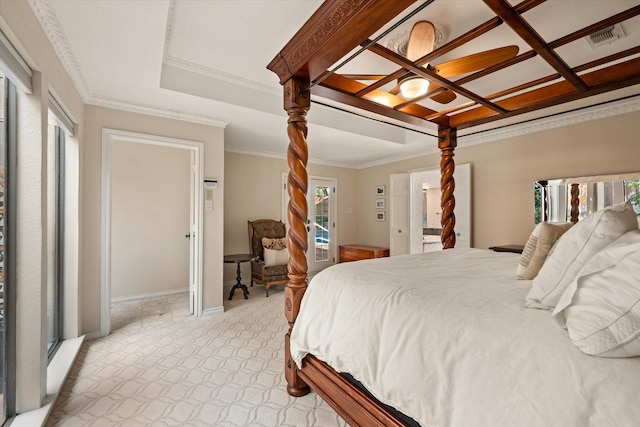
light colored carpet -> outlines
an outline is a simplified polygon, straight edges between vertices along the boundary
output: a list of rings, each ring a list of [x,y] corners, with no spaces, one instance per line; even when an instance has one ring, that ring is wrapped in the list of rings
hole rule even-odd
[[[283,288],[271,288],[270,297],[265,299],[263,287],[251,287],[249,300],[242,299],[242,292],[237,290],[233,301],[225,301],[225,313],[213,318],[195,319],[189,315],[187,294],[114,304],[112,308],[113,333],[108,337],[86,342],[48,421],[48,426],[321,426],[345,426],[344,421],[313,392],[301,398],[292,398],[286,393],[283,369],[283,339],[287,326],[283,311]],[[230,288],[224,288],[227,296]]]

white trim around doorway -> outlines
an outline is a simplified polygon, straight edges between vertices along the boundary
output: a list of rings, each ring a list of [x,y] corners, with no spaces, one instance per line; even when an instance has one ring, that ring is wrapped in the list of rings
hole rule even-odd
[[[200,318],[203,314],[202,304],[203,230],[203,213],[202,186],[204,171],[204,143],[202,142],[171,138],[154,135],[103,128],[102,133],[102,204],[101,211],[102,215],[101,226],[101,274],[100,335],[104,337],[110,333],[111,325],[111,217],[112,145],[114,141],[119,141],[177,148],[190,150],[193,154],[195,169],[195,186],[193,207],[195,214],[196,232],[194,238],[198,239],[195,245],[196,249],[194,259],[196,275],[195,308],[194,314]]]

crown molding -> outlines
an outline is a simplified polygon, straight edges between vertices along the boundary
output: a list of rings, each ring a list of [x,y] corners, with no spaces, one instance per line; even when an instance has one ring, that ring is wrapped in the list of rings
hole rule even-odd
[[[262,83],[233,74],[201,65],[193,62],[169,55],[165,55],[164,64],[212,78],[236,84],[269,93],[280,95],[282,94],[282,90],[280,86],[273,86]]]
[[[169,48],[173,33],[173,27],[175,16],[175,10],[176,0],[170,0],[168,10],[163,53],[163,64],[216,79],[243,86],[269,93],[280,95],[282,94],[282,90],[280,86],[273,86],[265,84],[233,74],[212,68],[174,56],[169,54]]]
[[[175,0],[170,0],[168,8],[167,17],[167,22],[165,32],[165,36],[163,52],[163,63],[168,56],[169,45],[172,35],[173,27],[175,12]]]
[[[53,8],[51,0],[28,0],[29,3],[63,66],[69,75],[85,104],[93,105],[179,120],[224,128],[229,123],[224,120],[206,115],[175,110],[162,107],[138,103],[126,100],[107,97],[93,94],[90,90],[75,58],[74,54],[64,33],[61,28],[56,14]],[[175,0],[171,0],[169,7],[167,28],[170,33]]]
[[[633,112],[640,111],[640,96],[633,96],[635,97],[612,101],[595,106],[585,107],[581,109],[533,120],[529,122],[510,125],[503,128],[484,131],[474,134],[458,137],[459,147],[464,147],[516,137],[561,127]]]
[[[227,126],[228,122],[218,118],[202,114],[188,112],[151,105],[136,103],[131,101],[99,96],[92,96],[86,103],[90,105],[120,110],[172,119],[206,125],[224,128]]]
[[[51,0],[27,0],[54,49],[65,70],[66,70],[84,102],[91,98],[91,92],[76,60],[73,52],[64,33],[60,27],[59,22],[52,5]]]

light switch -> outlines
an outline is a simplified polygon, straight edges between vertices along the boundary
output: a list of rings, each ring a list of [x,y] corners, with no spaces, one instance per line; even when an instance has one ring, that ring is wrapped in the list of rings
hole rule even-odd
[[[205,192],[205,209],[209,211],[213,211],[213,190],[209,188],[207,188]]]

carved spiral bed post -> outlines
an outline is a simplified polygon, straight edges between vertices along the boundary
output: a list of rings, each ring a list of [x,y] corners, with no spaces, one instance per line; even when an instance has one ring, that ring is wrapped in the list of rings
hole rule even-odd
[[[307,265],[306,254],[308,246],[306,222],[308,210],[306,198],[308,182],[308,177],[306,169],[308,157],[306,115],[310,105],[310,91],[303,89],[310,83],[294,77],[289,80],[283,85],[284,93],[284,107],[289,116],[287,130],[290,142],[288,147],[287,158],[290,171],[288,177],[288,183],[287,188],[290,199],[287,214],[289,226],[288,240],[289,258],[288,268],[289,282],[285,290],[285,316],[289,324],[289,328],[285,336],[285,373],[288,393],[293,396],[302,396],[309,392],[309,387],[298,375],[298,370],[290,355],[290,335],[299,311],[302,298],[307,286]]]
[[[580,205],[579,196],[579,184],[575,183],[570,185],[570,197],[571,195],[570,204],[571,209],[570,212],[570,221],[574,224],[578,222],[579,214],[579,203]]]
[[[454,248],[456,239],[454,228],[455,226],[455,199],[454,194],[455,186],[455,182],[453,174],[455,170],[454,151],[457,144],[456,129],[442,126],[440,126],[438,132],[438,145],[441,151],[441,159],[440,163],[441,177],[441,206],[442,210],[441,221],[442,228],[441,239],[444,249]]]

